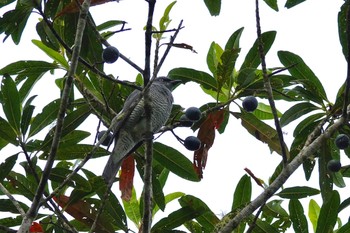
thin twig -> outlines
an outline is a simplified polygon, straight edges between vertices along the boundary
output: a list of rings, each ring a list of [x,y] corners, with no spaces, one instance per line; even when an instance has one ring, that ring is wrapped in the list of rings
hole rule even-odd
[[[252,223],[251,224],[246,232],[246,233],[250,233],[253,232],[253,228],[254,229],[256,225],[256,221],[258,220],[259,216],[261,213],[265,205],[265,203],[262,205],[261,206],[255,215],[255,216]]]
[[[261,33],[260,19],[259,12],[259,0],[256,0],[256,22],[258,41],[259,54],[260,56],[263,75],[264,84],[268,97],[268,99],[274,119],[274,121],[277,133],[279,138],[279,142],[281,147],[282,156],[284,165],[286,165],[288,162],[287,154],[283,137],[283,133],[281,127],[277,111],[274,100],[273,93],[268,73],[267,72],[265,56],[262,38]]]
[[[154,70],[153,74],[153,78],[157,77],[157,75],[167,56],[170,51],[171,48],[179,32],[183,27],[182,26],[183,20],[181,20],[179,25],[173,36],[171,37],[170,42],[169,42],[167,47],[161,59]]]
[[[43,194],[53,165],[58,148],[62,132],[64,120],[65,115],[69,100],[69,94],[72,88],[74,76],[75,75],[78,64],[79,55],[81,47],[84,29],[85,29],[86,19],[90,4],[90,0],[84,0],[80,13],[76,31],[75,42],[71,60],[71,65],[67,75],[65,85],[63,91],[58,115],[56,125],[55,131],[49,155],[35,195],[31,206],[26,214],[25,218],[23,218],[21,226],[18,232],[21,233],[27,232],[38,212]]]
[[[22,207],[21,207],[19,203],[12,195],[3,185],[0,181],[0,191],[5,194],[16,208],[22,217],[23,218],[24,218],[26,213],[25,212]]]

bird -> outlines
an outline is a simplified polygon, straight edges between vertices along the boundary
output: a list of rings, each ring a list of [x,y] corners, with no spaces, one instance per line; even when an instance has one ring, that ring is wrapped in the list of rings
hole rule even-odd
[[[102,174],[103,179],[108,183],[114,179],[125,157],[127,156],[137,149],[142,144],[145,139],[145,135],[147,132],[147,128],[144,101],[143,95],[142,97],[126,120],[122,122],[117,122],[113,128],[117,131],[113,131],[114,139],[114,147]],[[149,89],[148,96],[150,108],[151,132],[156,134],[167,121],[171,112],[173,100],[172,91],[182,81],[178,80],[174,80],[167,77],[157,77],[150,86]],[[112,121],[112,122],[119,118],[138,98],[141,90],[134,90],[127,98],[121,111]],[[117,124],[122,124],[121,126]]]

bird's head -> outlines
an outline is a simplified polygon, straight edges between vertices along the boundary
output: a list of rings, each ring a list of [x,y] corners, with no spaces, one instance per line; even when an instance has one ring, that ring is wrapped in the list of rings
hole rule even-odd
[[[181,84],[181,80],[174,80],[167,77],[157,77],[154,81],[154,83],[159,83],[166,86],[169,90],[173,90],[177,85]]]

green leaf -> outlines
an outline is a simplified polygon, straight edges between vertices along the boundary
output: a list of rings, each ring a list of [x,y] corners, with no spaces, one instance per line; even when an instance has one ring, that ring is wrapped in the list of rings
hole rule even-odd
[[[282,198],[293,199],[298,199],[307,197],[319,194],[321,192],[317,189],[311,188],[312,187],[302,186],[297,186],[293,187],[287,188],[284,189],[280,192],[276,194],[278,196]]]
[[[188,68],[174,68],[176,69],[172,69],[168,74],[168,77],[172,79],[178,79],[184,82],[185,83],[190,81],[195,82],[201,85],[206,89],[211,89],[215,91],[217,91],[217,83],[215,79],[210,75],[207,73],[200,71]]]
[[[10,4],[16,0],[4,0],[0,2],[0,8],[2,8],[2,7],[7,5]]]
[[[257,109],[252,113],[260,120],[269,120],[274,119],[270,105],[265,104],[259,101]],[[279,118],[280,117],[282,116],[282,113],[277,110],[277,114]]]
[[[70,146],[78,144],[79,142],[83,140],[89,136],[90,136],[90,133],[85,131],[78,130],[74,130],[72,131],[63,137],[61,138],[60,143],[61,146]]]
[[[260,64],[261,63],[260,58],[258,47],[258,40],[256,40],[246,56],[242,65],[240,69],[241,70],[245,68],[257,68]],[[264,47],[264,51],[265,55],[267,54],[273,43],[275,39],[276,35],[276,31],[270,31],[262,34],[261,37]]]
[[[324,202],[327,200],[332,193],[333,187],[333,180],[329,170],[328,171],[327,165],[329,161],[333,158],[332,154],[334,153],[334,150],[332,147],[333,142],[330,142],[330,140],[325,141],[327,142],[322,143],[321,147],[319,149],[319,159],[318,163],[319,167],[319,184],[321,192],[321,195]],[[338,152],[338,150],[335,150],[336,151]]]
[[[331,173],[333,183],[337,186],[337,187],[342,188],[346,187],[346,185],[342,175],[340,172],[335,172]]]
[[[41,41],[37,40],[32,40],[32,43],[42,50],[45,53],[51,58],[59,64],[62,65],[63,68],[67,70],[69,69],[69,65],[67,61],[66,60],[63,55],[52,49],[43,44]]]
[[[338,16],[338,28],[339,40],[341,44],[342,48],[343,55],[344,55],[346,60],[348,60],[348,51],[347,32],[347,14],[349,6],[349,4],[346,0],[341,7],[340,13],[339,11]]]
[[[71,112],[65,117],[62,132],[62,136],[64,136],[71,132],[75,129],[82,123],[83,123],[86,118],[91,114],[91,110],[89,106],[87,104],[85,105],[79,106],[75,111]]]
[[[279,232],[275,227],[271,225],[268,222],[264,221],[260,220],[262,219],[257,218],[256,222],[255,222],[256,226],[254,228],[254,232],[263,233],[279,233]],[[253,215],[252,214],[249,218],[250,221],[255,221]]]
[[[128,201],[123,200],[123,204],[127,217],[138,227],[140,226],[141,222],[140,206],[138,201],[137,198],[135,189],[133,187],[132,191],[132,195],[130,200]]]
[[[13,128],[10,125],[6,120],[0,117],[0,137],[7,142],[10,143],[14,145],[18,145],[17,135]],[[5,146],[4,144],[3,146]]]
[[[43,108],[42,112],[35,116],[30,127],[29,136],[27,137],[30,137],[38,133],[44,128],[50,124],[57,118],[60,102],[59,100],[54,100]]]
[[[239,49],[239,41],[241,36],[244,29],[243,27],[239,29],[234,32],[230,37],[227,42],[225,46],[225,50],[235,49]]]
[[[6,177],[12,169],[16,163],[18,156],[18,154],[14,154],[16,155],[9,156],[5,161],[0,164],[0,182],[2,182]]]
[[[72,178],[67,184],[68,185],[74,188],[79,189],[86,191],[88,191],[92,190],[92,188],[89,182],[79,174],[74,174]],[[54,167],[51,171],[49,178],[52,181],[54,181],[58,183],[62,183],[67,177],[68,175],[72,173],[72,170],[67,169],[62,167]]]
[[[312,199],[311,199],[309,203],[309,208],[308,215],[311,222],[312,223],[314,232],[316,231],[317,223],[319,216],[320,212],[320,208],[318,204]]]
[[[35,106],[31,105],[30,105],[23,107],[23,112],[21,122],[21,131],[23,135],[25,135],[28,129],[30,123],[32,119],[33,111],[34,113]]]
[[[198,181],[200,180],[197,175],[193,167],[193,166],[192,162],[179,152],[173,148],[160,143],[155,141],[154,146],[154,159],[172,172],[182,178],[192,181]]]
[[[312,125],[316,122],[318,123],[320,118],[322,118],[326,115],[323,113],[317,113],[310,116],[309,116],[300,122],[295,128],[293,132],[293,137],[297,137],[306,129],[311,125]]]
[[[165,204],[167,204],[185,195],[184,193],[180,192],[172,192],[174,193],[167,194],[165,197]],[[157,204],[153,209],[152,215],[155,216],[155,215],[159,210],[159,208]]]
[[[286,4],[285,5],[286,8],[288,9],[293,7],[307,0],[287,0]]]
[[[153,226],[151,231],[155,233],[162,233],[168,231],[166,230],[171,230],[182,225],[186,222],[191,220],[197,217],[203,213],[199,212],[187,206],[179,209],[169,214],[168,217],[163,218],[160,220]]]
[[[276,130],[267,124],[257,118],[252,114],[245,111],[240,112],[242,113],[231,112],[236,118],[240,118],[242,126],[252,135],[257,139],[263,142],[268,144],[269,148],[274,151],[281,155],[282,153],[281,145],[280,144]],[[288,149],[286,145],[284,145],[287,153],[287,157],[289,158],[289,153]]]
[[[36,193],[37,187],[37,183],[33,182],[32,182],[25,176],[19,173],[17,173],[13,171],[12,171],[8,174],[7,178],[9,181],[4,182],[5,188],[12,194],[18,194],[28,199],[29,200],[33,200],[34,197]]]
[[[350,206],[350,197],[346,198],[340,205],[338,211],[339,213],[344,209],[349,206]]]
[[[169,25],[171,21],[169,17],[169,14],[172,8],[176,2],[177,1],[174,1],[172,2],[167,6],[161,19],[160,20],[159,25],[160,31],[164,31],[167,30],[168,26]]]
[[[318,107],[308,102],[303,102],[301,103],[296,104],[287,110],[282,116],[280,120],[280,123],[282,127],[286,126],[287,125],[293,121],[306,114],[312,111],[320,109]]]
[[[106,30],[115,26],[124,24],[125,22],[126,21],[116,20],[111,20],[107,21],[101,24],[96,27],[97,30],[100,31]]]
[[[6,12],[1,18],[0,16],[0,33],[5,32],[6,36],[4,39],[4,41],[9,37],[7,36],[11,35],[13,41],[16,45],[20,43],[21,36],[26,25],[28,19],[31,13],[32,13],[33,7],[24,4],[20,4],[18,3],[15,9],[16,10],[11,10]]]
[[[251,179],[249,176],[245,175],[239,180],[239,181],[236,187],[233,198],[233,202],[231,210],[233,211],[245,205],[251,201],[252,188]]]
[[[288,69],[291,75],[295,77],[299,82],[303,83],[303,84],[307,90],[311,92],[312,94],[320,99],[320,101],[316,102],[322,105],[323,105],[322,99],[328,102],[328,101],[326,93],[322,84],[315,74],[313,72],[305,63],[300,56],[297,55],[287,51],[279,51],[278,56],[282,64],[286,67],[292,67]]]
[[[217,72],[217,67],[218,65],[221,61],[221,57],[223,53],[223,49],[220,46],[220,45],[214,42],[212,42],[208,52],[207,55],[207,64],[209,69],[212,73],[215,76]]]
[[[346,233],[350,232],[350,223],[349,222],[347,223],[341,227],[335,232],[337,233]]]
[[[63,146],[58,149],[55,159],[58,160],[66,160],[83,159],[91,152],[94,147],[93,145],[79,144],[75,145],[63,147]],[[103,157],[101,156],[109,155],[108,151],[102,148],[98,148],[95,152],[94,151],[93,158]],[[39,157],[41,159],[47,159],[48,155],[48,153],[46,152]]]
[[[308,224],[304,211],[303,207],[298,199],[291,199],[289,202],[289,208],[290,218],[292,222],[294,231],[296,233],[308,233]]]
[[[338,209],[340,202],[340,197],[338,192],[333,190],[329,197],[329,199],[325,202],[323,204],[321,208],[317,223],[317,227],[315,233],[327,233],[332,232],[336,223],[338,215]]]
[[[18,210],[14,205],[12,201],[8,199],[0,199],[0,211],[3,212],[8,212],[16,214],[20,214]],[[27,205],[22,202],[20,202],[17,200],[18,203],[21,208],[26,212],[29,208]]]
[[[278,9],[277,0],[264,0],[267,5],[271,8],[276,11],[278,11]]]
[[[23,80],[25,80],[19,90],[20,100],[21,104],[26,98],[36,82],[47,72],[58,68],[57,64],[50,63],[42,61],[18,61],[8,65],[0,70],[0,75],[3,75],[7,74],[12,75],[17,75],[16,80],[17,84]]]
[[[208,9],[212,17],[213,16],[218,16],[220,14],[221,6],[221,0],[204,0],[204,2]]]
[[[217,217],[203,201],[198,198],[191,195],[187,195],[180,198],[179,202],[182,207],[190,206],[193,209],[197,210],[198,212],[202,212],[204,213],[195,218],[199,224],[200,223],[203,227],[203,228],[207,230],[207,232],[212,232],[219,221],[218,217]]]
[[[221,93],[221,90],[225,83],[228,83],[228,88],[231,88],[233,84],[232,78],[233,76],[233,72],[235,65],[237,59],[240,51],[240,49],[232,49],[228,50],[225,50],[221,56],[221,63],[220,61],[217,67],[217,73],[215,77],[216,77],[218,84],[218,88]],[[229,98],[228,94],[226,98]]]
[[[14,81],[9,75],[5,75],[1,85],[2,103],[3,110],[9,123],[17,134],[18,135],[20,135],[20,131],[21,111],[21,107],[19,95],[16,85]]]

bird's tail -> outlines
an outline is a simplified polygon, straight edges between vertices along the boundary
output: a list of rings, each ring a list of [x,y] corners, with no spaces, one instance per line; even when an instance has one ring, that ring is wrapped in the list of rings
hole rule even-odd
[[[114,161],[113,156],[110,156],[108,161],[104,169],[102,176],[106,183],[108,183],[113,179],[114,179],[121,166],[122,160],[116,161]]]

